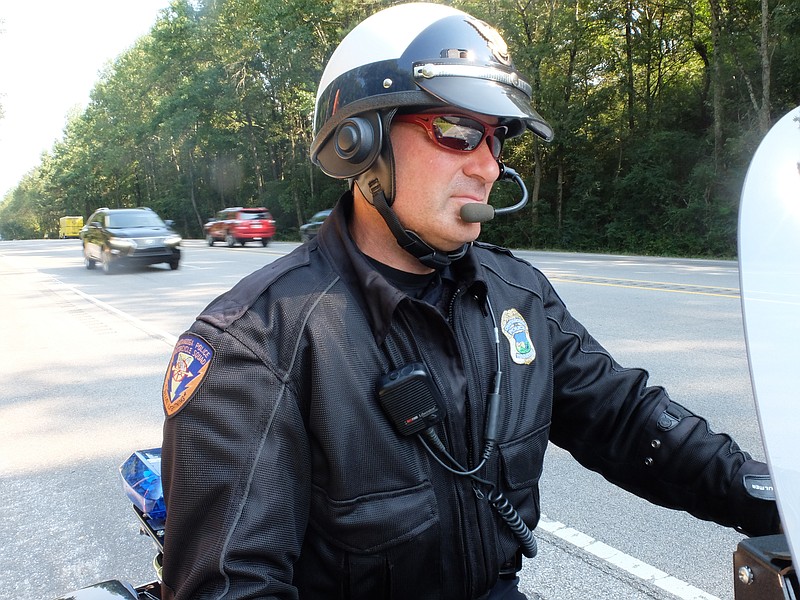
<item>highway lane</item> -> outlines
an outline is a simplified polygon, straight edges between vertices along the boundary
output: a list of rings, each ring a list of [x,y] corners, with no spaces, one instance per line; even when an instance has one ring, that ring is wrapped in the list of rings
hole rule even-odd
[[[114,469],[135,448],[160,444],[159,386],[173,342],[207,303],[245,275],[296,247],[293,243],[273,243],[269,247],[209,248],[199,241],[186,241],[180,271],[158,266],[110,275],[84,269],[77,240],[0,242],[0,324],[4,333],[0,371],[4,383],[0,392],[0,471],[4,484],[0,497],[6,510],[0,520],[0,533],[10,551],[0,558],[0,589],[17,589],[16,598],[48,598],[93,580],[123,576],[139,583],[150,577],[150,543],[135,535],[136,526],[120,492]],[[748,376],[738,293],[736,263],[519,251],[519,255],[545,271],[574,313],[623,365],[647,367],[653,384],[665,385],[675,400],[710,417],[713,429],[729,431],[754,455],[763,458]],[[741,536],[717,526],[653,506],[617,489],[578,466],[564,451],[551,446],[542,483],[544,521],[537,531],[541,555],[525,566],[522,587],[541,592],[547,600],[587,598],[732,598],[731,554]]]
[[[723,261],[691,261],[630,257],[550,255],[539,253],[520,253],[547,273],[571,310],[624,366],[642,366],[650,372],[650,383],[666,387],[673,399],[708,417],[714,430],[731,432],[740,444],[758,458],[764,458],[749,379],[738,292],[738,272],[736,263]],[[687,515],[655,507],[612,486],[593,473],[579,467],[565,452],[550,446],[542,484],[543,511],[548,518],[561,522],[717,597],[732,598],[731,552],[740,538],[734,531],[699,521]]]

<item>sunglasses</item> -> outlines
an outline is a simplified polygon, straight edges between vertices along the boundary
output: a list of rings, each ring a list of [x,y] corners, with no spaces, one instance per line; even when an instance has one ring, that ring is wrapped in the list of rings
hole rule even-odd
[[[456,114],[440,113],[423,113],[419,114],[397,114],[392,121],[416,124],[425,128],[429,136],[436,144],[447,149],[463,152],[471,152],[476,150],[485,139],[495,160],[499,158],[508,130],[507,126],[498,126],[485,123],[473,117]]]

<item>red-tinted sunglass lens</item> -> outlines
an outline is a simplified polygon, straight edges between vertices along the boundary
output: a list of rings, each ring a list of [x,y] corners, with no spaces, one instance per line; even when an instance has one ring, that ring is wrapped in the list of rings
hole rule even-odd
[[[461,151],[472,151],[477,148],[484,136],[485,128],[480,122],[465,117],[444,115],[436,117],[431,124],[435,137],[440,144],[448,148]]]

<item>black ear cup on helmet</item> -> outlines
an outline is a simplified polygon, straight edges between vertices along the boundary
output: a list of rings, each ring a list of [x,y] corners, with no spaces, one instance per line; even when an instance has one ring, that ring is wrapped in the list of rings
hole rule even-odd
[[[356,164],[363,162],[369,155],[375,144],[375,134],[368,120],[357,116],[346,119],[339,124],[334,133],[334,148],[339,157],[351,163]]]
[[[381,115],[376,111],[344,119],[335,129],[328,140],[319,150],[316,156],[312,157],[325,173],[336,178],[353,178],[370,168],[381,151],[383,142],[383,129],[381,121]]]

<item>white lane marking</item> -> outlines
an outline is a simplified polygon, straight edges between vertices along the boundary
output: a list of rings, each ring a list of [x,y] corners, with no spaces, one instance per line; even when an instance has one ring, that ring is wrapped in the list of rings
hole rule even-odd
[[[632,575],[664,590],[683,600],[721,600],[710,594],[633,557],[564,524],[557,521],[551,521],[542,516],[537,527],[556,536],[582,550],[623,570]]]
[[[83,292],[75,287],[54,278],[51,278],[72,292],[102,309],[111,313],[123,319],[152,337],[162,340],[172,348],[176,345],[178,338],[173,334],[156,329],[145,322],[102,301],[90,295]]]

